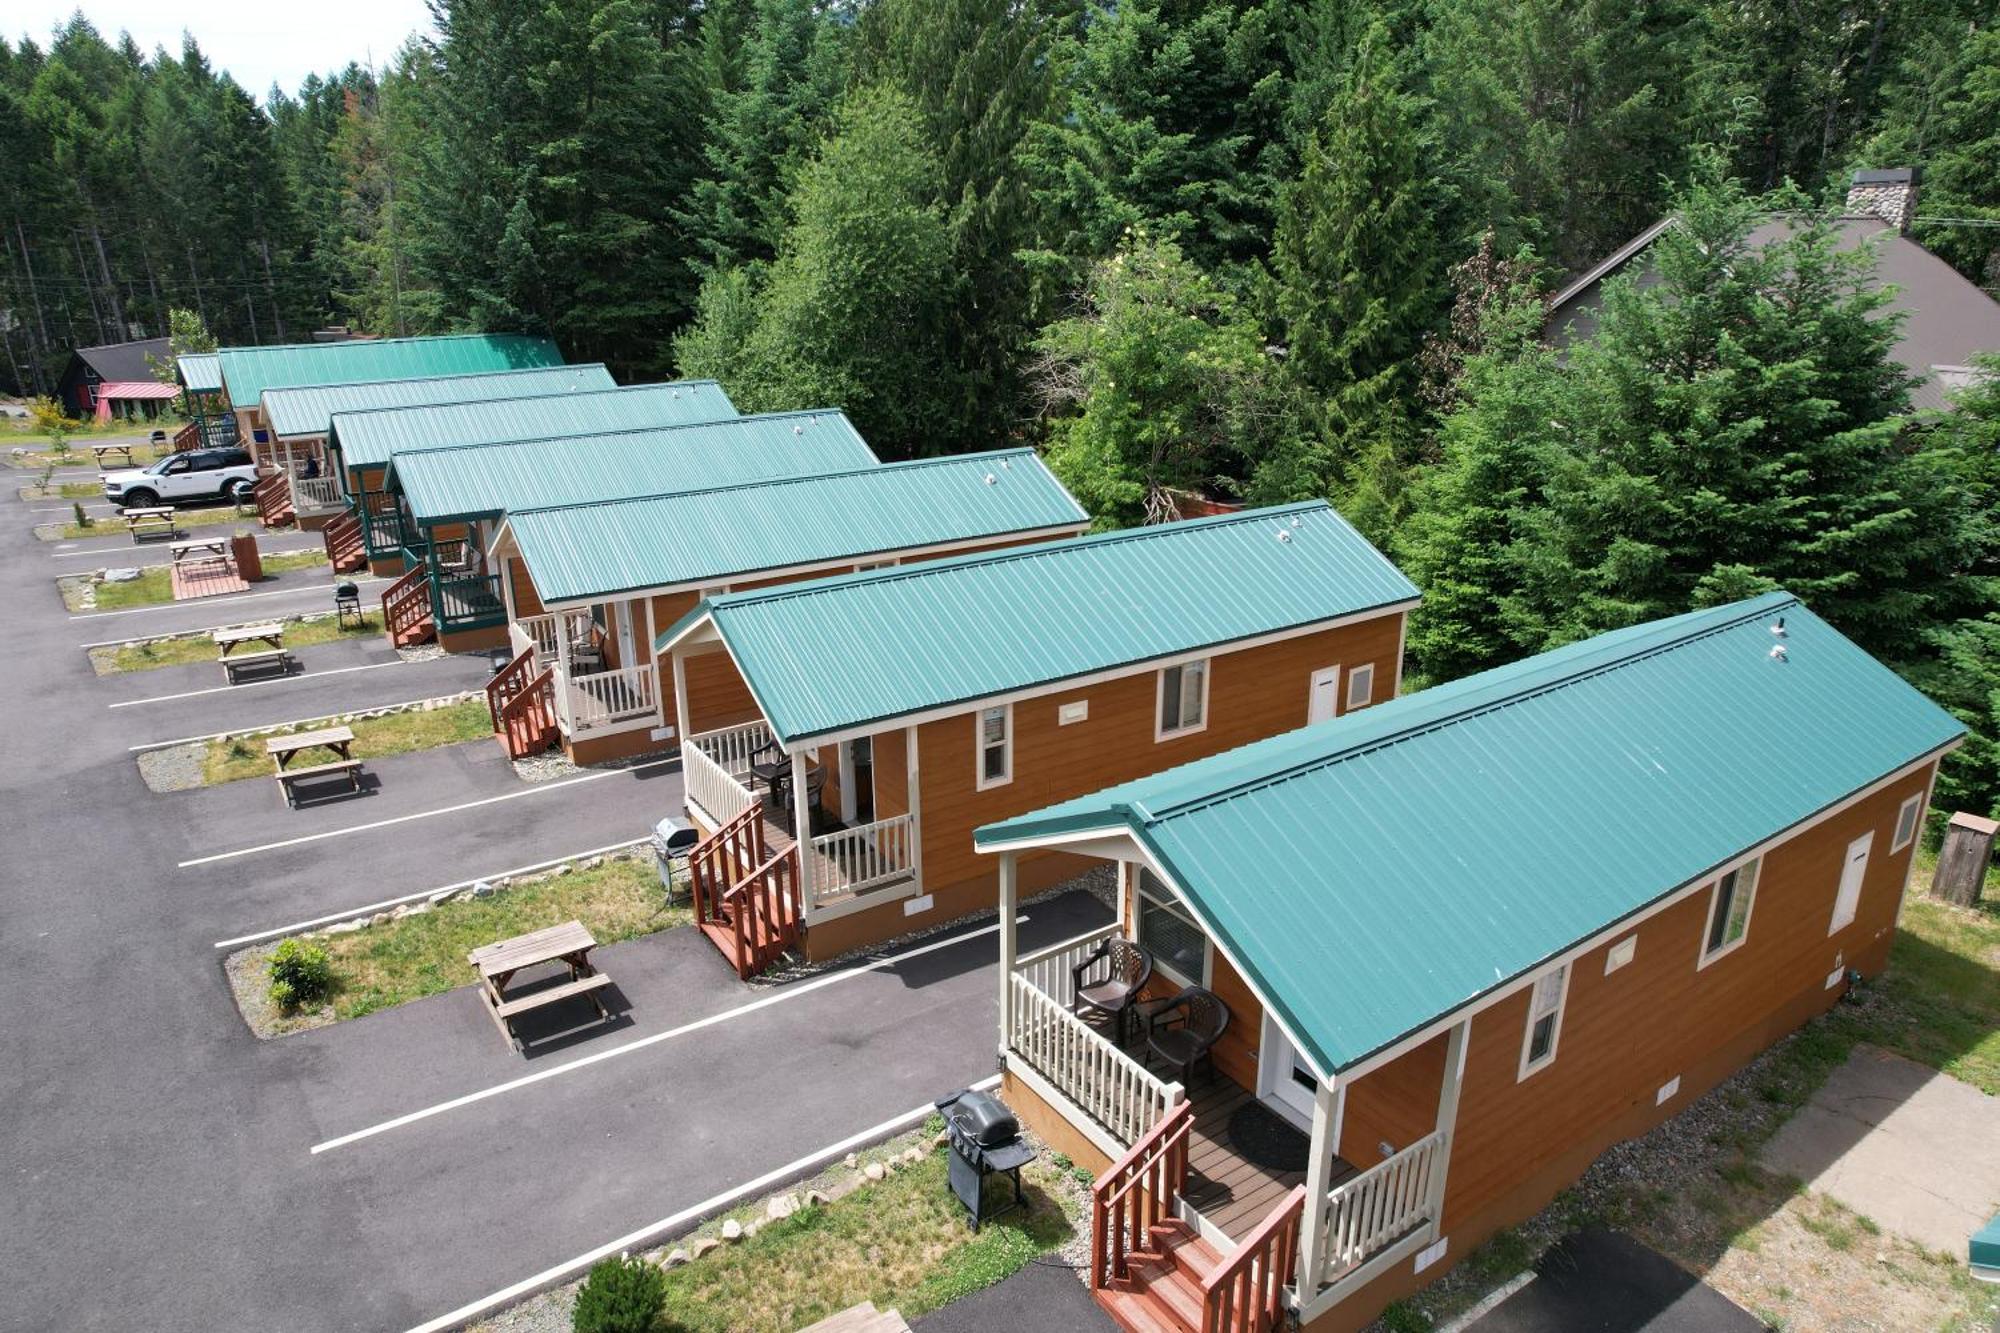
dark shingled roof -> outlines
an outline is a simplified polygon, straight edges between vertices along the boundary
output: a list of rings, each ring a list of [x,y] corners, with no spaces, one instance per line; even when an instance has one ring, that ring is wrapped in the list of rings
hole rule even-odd
[[[88,365],[103,381],[143,381],[157,378],[155,363],[165,367],[173,362],[168,338],[158,338],[74,349],[74,354]]]

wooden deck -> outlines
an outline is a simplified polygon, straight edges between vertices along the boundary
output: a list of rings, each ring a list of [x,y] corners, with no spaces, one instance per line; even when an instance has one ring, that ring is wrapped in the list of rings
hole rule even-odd
[[[1198,1074],[1199,1087],[1188,1091],[1197,1115],[1190,1137],[1190,1172],[1183,1199],[1234,1240],[1239,1240],[1265,1218],[1293,1187],[1304,1183],[1305,1172],[1276,1172],[1248,1160],[1233,1149],[1228,1138],[1228,1121],[1237,1108],[1252,1099],[1250,1093],[1222,1074],[1203,1081]],[[1330,1184],[1337,1184],[1359,1173],[1349,1164],[1337,1159]]]

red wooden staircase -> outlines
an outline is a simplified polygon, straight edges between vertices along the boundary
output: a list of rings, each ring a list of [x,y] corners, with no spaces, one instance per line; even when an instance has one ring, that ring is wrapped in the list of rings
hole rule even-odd
[[[1233,1248],[1224,1254],[1177,1214],[1177,1204],[1188,1175],[1189,1138],[1195,1120],[1192,1104],[1182,1100],[1092,1185],[1091,1287],[1100,1304],[1127,1333],[1268,1333],[1284,1323],[1282,1291],[1294,1276],[1306,1189],[1299,1185]]]
[[[337,516],[322,529],[323,543],[332,569],[338,573],[352,572],[361,569],[368,564],[361,523],[357,515],[347,512]]]
[[[511,760],[550,749],[558,739],[552,667],[537,669],[534,649],[529,647],[489,680],[486,691],[493,726]]]
[[[399,648],[429,641],[435,634],[427,567],[419,562],[386,588],[382,595],[385,628],[393,645]]]
[[[761,807],[754,802],[710,836],[695,845],[688,862],[697,924],[744,980],[771,967],[803,937],[798,852],[796,844],[772,854],[766,846]]]
[[[252,490],[252,497],[256,505],[261,523],[266,529],[292,523],[296,517],[293,505],[289,477],[282,473],[274,473],[260,478]]]

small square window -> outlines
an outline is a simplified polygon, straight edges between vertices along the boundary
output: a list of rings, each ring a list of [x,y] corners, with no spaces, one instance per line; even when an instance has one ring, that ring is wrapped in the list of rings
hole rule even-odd
[[[1559,1035],[1569,970],[1566,964],[1550,971],[1538,979],[1532,991],[1519,1077],[1524,1078],[1549,1063],[1555,1055]]]
[[[976,716],[978,757],[977,787],[981,790],[1011,782],[1011,704],[982,709]]]
[[[1892,853],[1900,852],[1912,842],[1915,836],[1924,799],[1922,794],[1910,796],[1899,808],[1891,850]]]
[[[1373,681],[1374,669],[1373,663],[1352,668],[1348,676],[1345,707],[1348,711],[1366,707],[1372,703],[1374,691]]]
[[[1711,910],[1700,962],[1704,966],[1739,946],[1747,934],[1747,926],[1753,905],[1761,861],[1754,859],[1731,870],[1718,880],[1712,897]]]
[[[1205,728],[1207,695],[1207,660],[1198,660],[1165,668],[1160,673],[1157,739],[1195,733]]]

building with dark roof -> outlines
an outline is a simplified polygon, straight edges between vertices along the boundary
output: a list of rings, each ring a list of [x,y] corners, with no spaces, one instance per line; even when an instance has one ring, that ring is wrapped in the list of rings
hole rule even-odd
[[[87,418],[97,415],[102,387],[106,384],[159,383],[157,368],[173,364],[169,341],[165,337],[73,349],[59,380],[57,394],[69,416]],[[148,416],[157,411],[157,402],[140,399]]]

